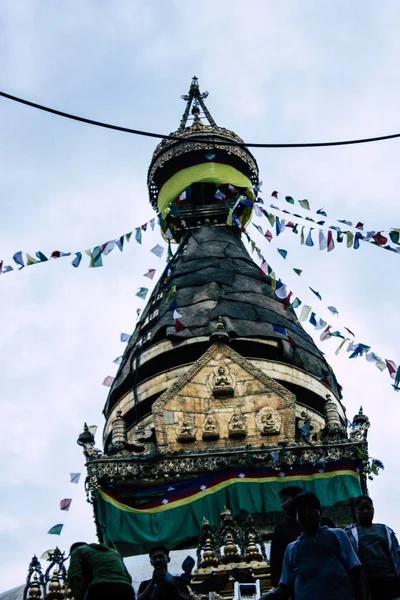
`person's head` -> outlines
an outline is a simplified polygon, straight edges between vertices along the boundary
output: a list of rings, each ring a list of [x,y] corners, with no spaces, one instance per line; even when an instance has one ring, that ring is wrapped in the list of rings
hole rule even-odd
[[[365,495],[359,495],[355,500],[353,505],[356,521],[362,526],[370,526],[372,523],[374,515],[374,508],[372,500],[369,496]]]
[[[320,502],[317,496],[311,492],[302,492],[297,495],[293,501],[291,509],[294,513],[299,524],[306,533],[314,533],[318,528],[320,524],[321,508]]]
[[[291,508],[293,500],[297,495],[303,491],[301,487],[295,486],[289,486],[282,489],[279,493],[279,495],[281,502],[282,509],[287,516],[294,516],[291,512]]]
[[[150,562],[154,569],[163,569],[166,571],[168,570],[168,566],[167,566],[170,561],[169,550],[163,546],[155,546],[149,551]]]
[[[78,548],[82,546],[87,545],[87,543],[85,542],[75,542],[77,543],[73,543],[70,548],[70,555]]]

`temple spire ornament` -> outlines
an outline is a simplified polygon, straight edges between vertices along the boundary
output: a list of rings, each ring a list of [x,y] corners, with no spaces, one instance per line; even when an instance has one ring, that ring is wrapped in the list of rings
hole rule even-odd
[[[217,127],[215,122],[204,102],[204,100],[209,95],[207,91],[201,93],[198,82],[198,79],[195,75],[192,80],[188,94],[180,96],[181,98],[187,102],[180,124],[178,131],[184,130],[187,125],[187,122],[189,118],[190,110],[192,107],[191,113],[193,116],[195,121],[200,121],[200,108],[202,109],[211,127]]]

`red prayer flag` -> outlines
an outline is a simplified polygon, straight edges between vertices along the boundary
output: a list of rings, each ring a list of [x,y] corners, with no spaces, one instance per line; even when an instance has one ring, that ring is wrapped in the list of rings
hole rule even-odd
[[[267,230],[264,236],[270,243],[273,238],[273,233],[272,235],[271,231]]]
[[[397,371],[397,365],[391,360],[385,359],[386,364],[389,371],[389,373],[393,380],[394,379],[395,379]]]
[[[148,272],[144,274],[144,276],[152,280],[156,272],[156,269],[148,269]]]
[[[364,224],[362,222],[358,222],[356,226],[357,229],[363,230]]]
[[[327,239],[327,250],[328,252],[332,251],[335,247],[332,231],[329,230],[328,232]]]
[[[175,328],[177,332],[183,331],[185,328],[184,324],[178,319],[176,319],[175,324]]]
[[[145,223],[145,224],[141,226],[141,229],[144,231],[146,231],[147,227],[147,223]]]
[[[273,191],[271,195],[271,197],[275,197],[274,198],[278,199],[278,191]]]
[[[291,300],[292,292],[289,292],[288,296],[285,298],[283,303],[285,310],[288,308],[291,302]]]
[[[381,232],[377,232],[376,234],[372,236],[373,241],[374,240],[376,244],[381,246],[385,245],[388,241],[388,238],[384,237]]]
[[[72,502],[72,499],[68,498],[66,498],[60,501],[60,510],[68,511],[70,506]]]

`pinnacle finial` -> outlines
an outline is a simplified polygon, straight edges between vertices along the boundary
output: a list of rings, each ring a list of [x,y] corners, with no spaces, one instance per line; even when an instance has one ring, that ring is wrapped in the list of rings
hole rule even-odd
[[[187,102],[186,107],[180,123],[179,129],[178,131],[182,130],[186,127],[190,111],[194,118],[195,122],[200,122],[200,108],[202,109],[211,127],[217,127],[216,123],[207,108],[203,100],[209,96],[207,91],[201,93],[198,82],[198,79],[195,75],[192,80],[188,94],[182,95],[181,98]]]

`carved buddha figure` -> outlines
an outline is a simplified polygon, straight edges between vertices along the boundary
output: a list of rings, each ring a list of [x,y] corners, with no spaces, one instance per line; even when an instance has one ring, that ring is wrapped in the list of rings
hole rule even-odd
[[[232,396],[234,392],[233,385],[233,381],[226,366],[220,365],[216,370],[214,375],[213,382],[213,396]]]
[[[247,427],[246,420],[245,416],[240,413],[234,413],[231,418],[228,425],[229,433],[229,437],[243,437],[247,435]]]
[[[217,420],[210,414],[205,420],[203,426],[203,431],[202,435],[203,439],[219,439],[219,424]]]
[[[269,435],[275,435],[280,433],[281,423],[281,418],[277,410],[271,407],[264,407],[256,416],[256,424],[262,435],[268,436]]]
[[[177,440],[181,442],[188,442],[195,441],[197,428],[194,421],[186,417],[185,417],[180,424],[177,429]]]

